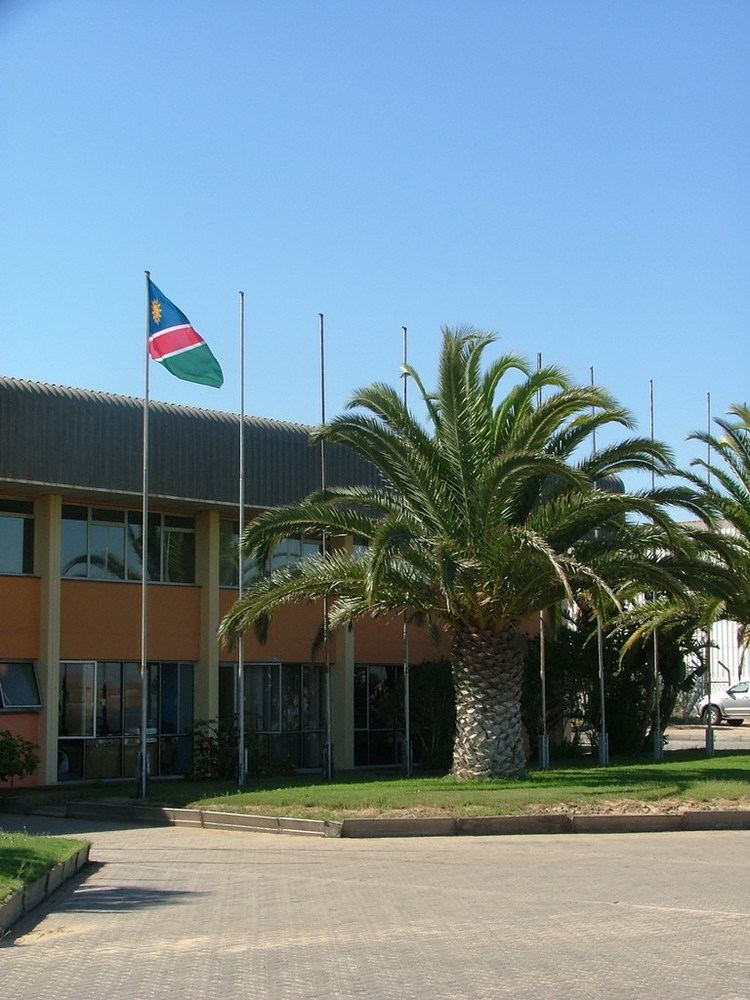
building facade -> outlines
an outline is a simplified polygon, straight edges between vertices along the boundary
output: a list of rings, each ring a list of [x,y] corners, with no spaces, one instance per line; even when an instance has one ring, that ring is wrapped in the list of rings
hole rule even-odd
[[[142,402],[133,398],[0,378],[0,726],[37,743],[42,761],[31,783],[126,778],[135,775],[141,716],[140,641]],[[149,594],[147,736],[151,774],[180,774],[189,769],[194,722],[232,717],[237,711],[236,653],[217,643],[218,623],[237,597],[237,520],[238,416],[153,402],[150,409]],[[314,647],[323,614],[319,604],[282,610],[273,623],[265,646],[250,632],[245,641],[245,718],[263,750],[306,770],[320,768],[325,726],[323,668]],[[332,635],[332,721],[336,766],[341,767],[398,765],[402,751],[402,633],[400,621],[361,621],[352,630]],[[246,417],[246,516],[302,498],[319,486],[319,451],[310,445],[307,427]],[[332,446],[327,453],[327,474],[330,484],[369,484],[377,481],[377,471],[348,450]],[[266,566],[244,565],[246,580],[319,549],[317,538],[285,538]],[[410,630],[411,661],[437,660],[445,655],[421,629]],[[337,544],[352,546],[355,539],[338,539]]]

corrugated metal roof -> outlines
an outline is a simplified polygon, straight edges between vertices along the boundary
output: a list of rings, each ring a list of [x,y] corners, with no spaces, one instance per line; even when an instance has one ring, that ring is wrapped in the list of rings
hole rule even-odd
[[[140,494],[142,470],[142,399],[10,378],[0,376],[0,483],[58,487],[64,492],[91,490],[119,496]],[[215,505],[237,504],[238,415],[153,401],[149,407],[150,445],[150,493],[153,497]],[[320,483],[319,449],[310,442],[308,426],[247,416],[245,420],[246,492],[247,506],[270,507],[292,502],[317,489]],[[375,468],[345,447],[329,445],[326,462],[328,483],[339,485],[370,484],[379,480]]]

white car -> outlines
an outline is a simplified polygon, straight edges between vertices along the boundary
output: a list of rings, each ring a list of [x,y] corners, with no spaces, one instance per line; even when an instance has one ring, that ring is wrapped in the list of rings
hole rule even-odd
[[[745,719],[750,717],[750,681],[743,681],[723,690],[712,690],[710,706],[708,697],[702,698],[697,704],[696,708],[704,724],[708,722],[709,712],[711,713],[711,725],[718,725],[725,720],[729,725],[741,726]]]

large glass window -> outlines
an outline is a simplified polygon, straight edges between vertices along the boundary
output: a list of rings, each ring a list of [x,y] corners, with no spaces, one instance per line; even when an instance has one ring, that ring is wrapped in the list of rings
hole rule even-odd
[[[275,547],[269,559],[261,567],[256,560],[248,559],[243,560],[243,580],[246,585],[265,573],[269,573],[283,566],[290,565],[321,551],[322,545],[321,540],[310,537],[303,536],[282,539]],[[239,523],[224,519],[221,523],[220,542],[220,582],[222,586],[236,587],[238,582],[238,559]]]
[[[399,764],[402,760],[403,746],[403,711],[404,703],[403,680],[403,668],[395,665],[380,665],[356,664],[354,678],[355,766],[383,766]]]
[[[88,535],[89,578],[125,580],[125,511],[93,508],[90,517]]]
[[[33,664],[26,662],[0,662],[0,708],[8,710],[17,709],[39,709],[41,705]]]
[[[65,577],[113,580],[140,580],[142,569],[142,512],[80,506],[65,504],[63,509],[61,573]],[[195,527],[193,518],[164,514],[150,513],[148,521],[148,578],[154,582],[193,583],[195,579]]]
[[[141,688],[139,664],[113,661],[62,662],[60,666],[59,739],[58,775],[60,780],[114,778],[135,776],[140,745],[141,717]],[[147,744],[152,774],[180,774],[189,770],[192,748],[193,704],[193,665],[188,663],[149,663],[147,682]]]
[[[33,552],[34,546],[34,529],[33,502],[0,499],[0,574],[33,574],[34,564]]]
[[[256,735],[260,752],[273,758],[288,761],[294,768],[315,769],[321,767],[321,753],[323,742],[324,716],[323,705],[324,683],[322,668],[305,664],[268,663],[264,664],[245,664],[245,723],[247,731]],[[236,717],[237,706],[236,664],[223,664],[220,671],[220,721],[227,722]]]

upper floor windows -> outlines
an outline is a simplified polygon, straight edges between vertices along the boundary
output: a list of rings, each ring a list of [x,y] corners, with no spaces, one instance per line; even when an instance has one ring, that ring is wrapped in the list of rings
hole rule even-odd
[[[62,510],[62,546],[61,573],[65,577],[112,580],[140,580],[142,569],[142,516],[140,512],[65,504]],[[174,515],[151,513],[148,519],[148,579],[156,582],[193,583],[195,578],[195,527],[193,518]]]
[[[0,574],[31,574],[34,570],[34,507],[33,502],[4,499],[0,499]]]
[[[270,558],[261,567],[256,560],[243,560],[243,581],[247,584],[259,576],[295,562],[321,551],[321,541],[313,538],[302,536],[282,539],[274,549]],[[236,587],[238,583],[238,560],[237,549],[239,538],[239,524],[222,518],[220,538],[220,582],[222,586]]]

